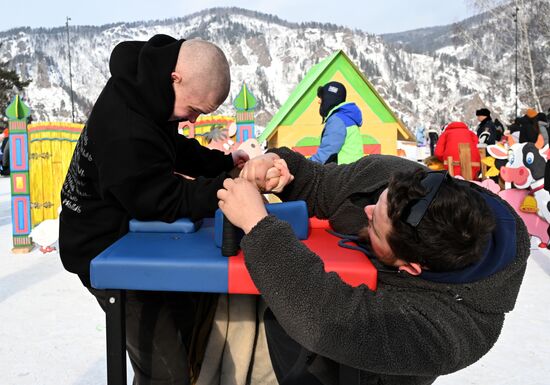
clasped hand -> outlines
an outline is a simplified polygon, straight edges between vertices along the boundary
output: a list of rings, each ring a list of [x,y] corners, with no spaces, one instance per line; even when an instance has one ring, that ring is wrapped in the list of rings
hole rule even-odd
[[[265,193],[272,192],[281,192],[286,185],[293,181],[294,177],[290,172],[286,163],[284,160],[279,158],[279,156],[273,153],[268,153],[252,159],[246,163],[241,171],[239,176],[255,184],[260,191]]]
[[[278,192],[282,191],[284,187],[294,179],[293,175],[289,171],[285,161],[279,158],[276,154],[268,153],[250,160],[245,164],[238,179],[226,179],[223,184],[223,189],[218,190],[217,195],[219,200],[218,205],[227,218],[235,225],[242,229],[246,234],[263,218],[268,215],[260,192]]]

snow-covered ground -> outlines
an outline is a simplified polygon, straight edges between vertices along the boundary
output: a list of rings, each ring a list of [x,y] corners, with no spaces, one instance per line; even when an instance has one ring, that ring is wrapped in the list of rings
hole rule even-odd
[[[105,324],[104,315],[92,296],[84,289],[77,277],[64,271],[56,252],[44,255],[36,249],[28,254],[16,255],[11,253],[11,223],[9,178],[0,178],[0,385],[91,385],[106,384],[105,343]],[[459,372],[439,379],[436,385],[550,385],[550,253],[534,250],[530,259],[524,281],[515,310],[507,316],[502,335],[493,349],[477,363]]]

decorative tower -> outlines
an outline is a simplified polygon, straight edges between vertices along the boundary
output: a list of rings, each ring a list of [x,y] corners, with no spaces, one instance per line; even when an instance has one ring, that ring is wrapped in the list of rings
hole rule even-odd
[[[27,119],[31,113],[29,107],[24,104],[17,94],[6,110],[6,115],[9,120],[10,169],[11,177],[11,195],[13,247],[12,252],[17,253],[26,253],[33,249],[32,243],[29,237],[32,228],[31,219],[30,194],[28,142]]]
[[[236,134],[236,143],[241,143],[251,138],[255,138],[254,121],[254,109],[256,105],[256,99],[248,89],[245,82],[233,103],[233,104],[236,109],[236,123],[237,127]]]

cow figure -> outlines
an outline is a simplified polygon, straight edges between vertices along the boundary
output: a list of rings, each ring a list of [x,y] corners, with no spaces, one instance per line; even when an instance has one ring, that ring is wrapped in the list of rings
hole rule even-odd
[[[537,214],[547,222],[550,223],[550,193],[544,187],[544,177],[545,169],[549,147],[547,145],[543,147],[540,142],[534,143],[527,142],[523,143],[517,143],[510,139],[508,149],[498,145],[491,145],[487,147],[488,153],[496,159],[507,159],[507,163],[500,168],[500,174],[503,180],[519,189],[525,189],[530,188],[533,195],[537,203],[538,210]]]

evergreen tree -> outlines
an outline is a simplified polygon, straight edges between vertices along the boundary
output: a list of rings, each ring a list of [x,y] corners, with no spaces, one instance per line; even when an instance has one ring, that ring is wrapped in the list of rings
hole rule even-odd
[[[3,62],[5,63],[0,63],[0,116],[4,115],[7,107],[17,92],[21,92],[27,87],[31,80],[23,81],[21,80],[18,75],[15,71],[8,68],[8,62]]]

